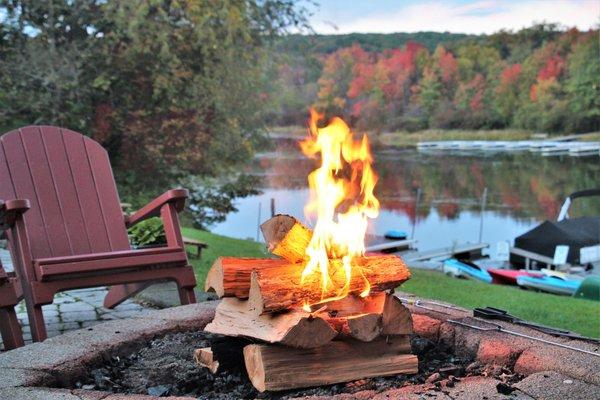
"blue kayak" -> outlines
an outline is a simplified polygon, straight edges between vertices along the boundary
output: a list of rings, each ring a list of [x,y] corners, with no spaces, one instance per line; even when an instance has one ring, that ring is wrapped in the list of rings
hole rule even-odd
[[[559,276],[549,275],[545,275],[540,277],[523,276],[517,277],[517,284],[524,288],[531,289],[535,289],[555,294],[568,295],[573,295],[577,290],[581,284],[581,280],[569,279]]]
[[[465,261],[460,261],[456,259],[449,259],[444,261],[443,266],[443,271],[447,274],[459,278],[475,279],[481,281],[488,283],[492,283],[492,276],[484,269],[473,263]]]

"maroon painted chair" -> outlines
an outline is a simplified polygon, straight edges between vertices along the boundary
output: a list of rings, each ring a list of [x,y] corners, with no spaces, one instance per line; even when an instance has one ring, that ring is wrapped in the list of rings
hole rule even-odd
[[[7,231],[9,246],[26,302],[33,341],[41,341],[47,338],[41,306],[52,303],[55,293],[70,289],[112,285],[104,305],[113,307],[152,282],[171,280],[177,282],[181,304],[195,303],[194,288],[196,284],[194,273],[188,262],[181,235],[177,213],[183,209],[188,192],[184,189],[169,190],[128,218],[122,214],[118,195],[107,153],[97,142],[76,132],[51,126],[30,126],[4,134],[0,139],[0,199],[13,206],[14,219]],[[132,250],[128,240],[126,228],[151,216],[161,216],[167,240],[167,246],[152,249]]]
[[[22,333],[14,308],[18,303],[21,296],[21,289],[17,278],[6,273],[0,262],[0,332],[4,345],[4,350],[8,350],[25,345],[24,344]],[[8,207],[2,202],[0,202],[0,230],[8,227],[11,217],[10,204]]]

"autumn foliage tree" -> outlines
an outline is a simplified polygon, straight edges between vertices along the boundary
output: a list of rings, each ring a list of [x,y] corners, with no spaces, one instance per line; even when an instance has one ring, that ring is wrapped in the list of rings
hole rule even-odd
[[[481,39],[466,39],[448,46],[440,45],[432,52],[417,43],[411,42],[400,48],[384,50],[380,52],[366,52],[357,43],[349,48],[342,48],[324,56],[316,106],[327,112],[345,115],[359,129],[381,130],[435,128],[465,128],[478,129],[512,127],[550,132],[589,131],[600,129],[599,78],[598,30],[580,32],[575,29],[560,31],[555,25],[547,24],[525,29],[516,33],[503,32]]]

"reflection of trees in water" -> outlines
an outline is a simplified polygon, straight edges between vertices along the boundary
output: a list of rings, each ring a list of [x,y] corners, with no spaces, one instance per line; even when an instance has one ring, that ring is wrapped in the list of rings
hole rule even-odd
[[[452,219],[457,218],[462,210],[479,210],[483,188],[488,187],[487,209],[501,214],[519,218],[554,219],[557,215],[564,198],[572,192],[597,186],[600,181],[600,164],[597,157],[591,158],[556,157],[548,158],[529,153],[503,154],[484,156],[462,156],[446,154],[424,154],[411,149],[392,151],[375,151],[375,169],[380,178],[375,191],[385,209],[403,214],[413,222],[418,213],[419,218],[427,217],[433,209],[446,218]],[[267,187],[286,189],[306,188],[307,176],[315,167],[315,161],[304,157],[288,140],[274,152],[254,160],[247,172],[262,174]],[[573,215],[600,215],[600,198],[577,200],[573,206]],[[415,211],[415,194],[418,187],[422,189],[420,208]]]
[[[396,158],[387,156],[383,160],[376,158],[376,169],[381,177],[378,186],[379,194],[384,198],[402,197],[413,194],[418,186],[422,188],[422,203],[424,208],[430,208],[434,204],[440,214],[448,218],[455,218],[461,209],[479,210],[479,200],[485,187],[489,188],[487,209],[518,217],[555,218],[565,197],[572,192],[597,186],[600,181],[600,165],[597,158],[579,159],[570,157],[558,158],[548,158],[525,153],[511,155],[507,154],[491,156],[468,156],[421,154],[411,150],[398,152]],[[580,200],[577,213],[581,215],[600,215],[600,200]]]

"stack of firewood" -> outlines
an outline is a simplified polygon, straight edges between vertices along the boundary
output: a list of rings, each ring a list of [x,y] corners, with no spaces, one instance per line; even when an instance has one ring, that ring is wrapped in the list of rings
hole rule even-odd
[[[347,297],[318,305],[320,298],[334,296],[335,292],[323,294],[318,276],[301,282],[301,275],[306,262],[305,250],[313,233],[291,216],[277,215],[260,227],[270,250],[281,259],[267,259],[222,257],[215,261],[207,277],[205,290],[214,292],[222,298],[212,322],[206,326],[205,331],[234,338],[246,338],[254,341],[243,348],[244,361],[250,380],[259,391],[278,390],[321,385],[379,376],[416,373],[418,361],[411,353],[409,336],[412,332],[412,319],[410,313],[393,294],[393,290],[411,276],[402,259],[392,255],[375,255],[365,256],[355,261],[361,268],[362,274],[353,274]],[[231,347],[219,345],[195,351],[196,360],[214,373],[227,361]],[[365,297],[360,296],[365,284],[365,278],[370,282],[370,293]],[[302,307],[307,302],[314,305],[310,311]],[[329,259],[333,266],[339,260]],[[335,272],[331,280],[336,281]]]

